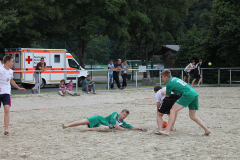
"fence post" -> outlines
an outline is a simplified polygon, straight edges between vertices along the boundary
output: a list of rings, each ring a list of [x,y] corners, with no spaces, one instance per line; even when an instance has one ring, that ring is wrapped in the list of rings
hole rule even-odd
[[[201,69],[201,72],[202,76],[201,74],[202,78],[201,85],[203,84],[203,69]]]
[[[182,81],[183,79],[183,68],[182,70]]]
[[[108,91],[109,89],[109,69],[107,74],[108,78],[107,85],[108,87]]]
[[[78,82],[77,77],[78,69],[76,72],[76,93],[78,88]]]
[[[161,87],[161,68],[159,72],[160,85]]]
[[[38,73],[39,71],[38,75],[39,81],[39,87],[38,85],[39,89],[39,95],[40,93],[41,83],[40,79],[40,75],[41,73],[39,69]]]
[[[137,72],[137,68],[136,71],[136,89],[137,87],[137,75],[138,77]]]
[[[218,70],[218,85],[220,85],[220,67]]]
[[[231,67],[230,69],[230,85],[231,83]]]

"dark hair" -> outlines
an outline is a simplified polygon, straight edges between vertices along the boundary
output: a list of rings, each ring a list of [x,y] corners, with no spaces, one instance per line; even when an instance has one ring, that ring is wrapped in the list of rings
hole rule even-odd
[[[113,62],[112,58],[110,61],[111,62]]]
[[[43,57],[41,57],[41,60],[45,58]]]
[[[130,113],[128,109],[123,109],[122,112],[126,112],[124,113],[129,114]]]
[[[65,85],[65,80],[63,78],[60,82],[60,85],[63,81]]]
[[[192,60],[192,63],[195,63],[195,60]]]
[[[155,93],[156,92],[160,90],[161,89],[163,88],[159,85],[156,85],[154,88]]]
[[[3,61],[3,57],[2,58],[1,56],[0,61]]]
[[[199,59],[199,62],[202,62],[202,59]]]
[[[87,77],[90,77],[90,75],[87,75]]]
[[[10,55],[5,55],[7,56],[4,56],[3,60],[4,64],[8,61],[9,61],[14,58],[14,57]]]

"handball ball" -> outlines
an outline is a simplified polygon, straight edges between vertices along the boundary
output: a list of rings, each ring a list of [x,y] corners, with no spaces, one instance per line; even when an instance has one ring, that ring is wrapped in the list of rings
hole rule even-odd
[[[211,66],[212,64],[213,63],[209,62],[208,65]]]
[[[167,126],[167,122],[165,121],[163,121],[163,128],[166,128]]]

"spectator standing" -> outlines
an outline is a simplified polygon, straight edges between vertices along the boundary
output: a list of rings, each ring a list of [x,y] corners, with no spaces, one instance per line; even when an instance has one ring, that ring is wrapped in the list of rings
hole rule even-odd
[[[113,79],[114,79],[116,83],[118,88],[121,89],[121,86],[119,80],[119,71],[113,71]],[[114,69],[117,70],[122,70],[121,59],[118,59],[117,63],[115,64],[114,65]]]
[[[42,79],[41,74],[42,72],[46,71],[46,63],[44,62],[44,58],[42,57],[39,63],[37,63],[35,71],[40,71],[40,83],[39,80],[39,72],[34,72],[33,77],[34,75],[35,81],[35,85],[32,89],[32,93],[34,94],[35,89],[38,94],[39,83],[40,84],[42,83]]]
[[[90,75],[87,75],[87,79],[86,77],[85,79],[82,86],[82,91],[86,91],[87,94],[89,94],[89,89],[93,89],[93,94],[96,94],[95,87],[95,83],[94,85],[93,79],[90,79]]]
[[[124,90],[127,86],[127,81],[126,83],[127,77],[127,72],[129,68],[129,67],[126,60],[124,60],[122,64],[122,67],[123,71],[121,71],[121,75],[123,80],[122,87]]]
[[[108,84],[111,89],[113,88],[113,84],[112,86],[113,82],[113,71],[112,71],[114,67],[113,60],[110,60],[109,64],[108,65],[108,71],[109,69],[108,73],[107,78],[109,74],[109,84]],[[107,86],[107,88],[108,88],[108,87]]]

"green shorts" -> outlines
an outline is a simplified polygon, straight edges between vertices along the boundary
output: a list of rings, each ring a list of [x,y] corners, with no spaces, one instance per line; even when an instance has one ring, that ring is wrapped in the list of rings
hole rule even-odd
[[[198,94],[197,96],[185,95],[184,94],[175,102],[180,105],[181,105],[186,108],[188,105],[189,110],[198,110],[199,107],[198,102]]]
[[[100,122],[100,117],[102,116],[99,115],[95,115],[97,116],[88,117],[87,119],[89,120],[89,124],[90,128],[94,127],[98,127],[102,125],[101,120]]]

